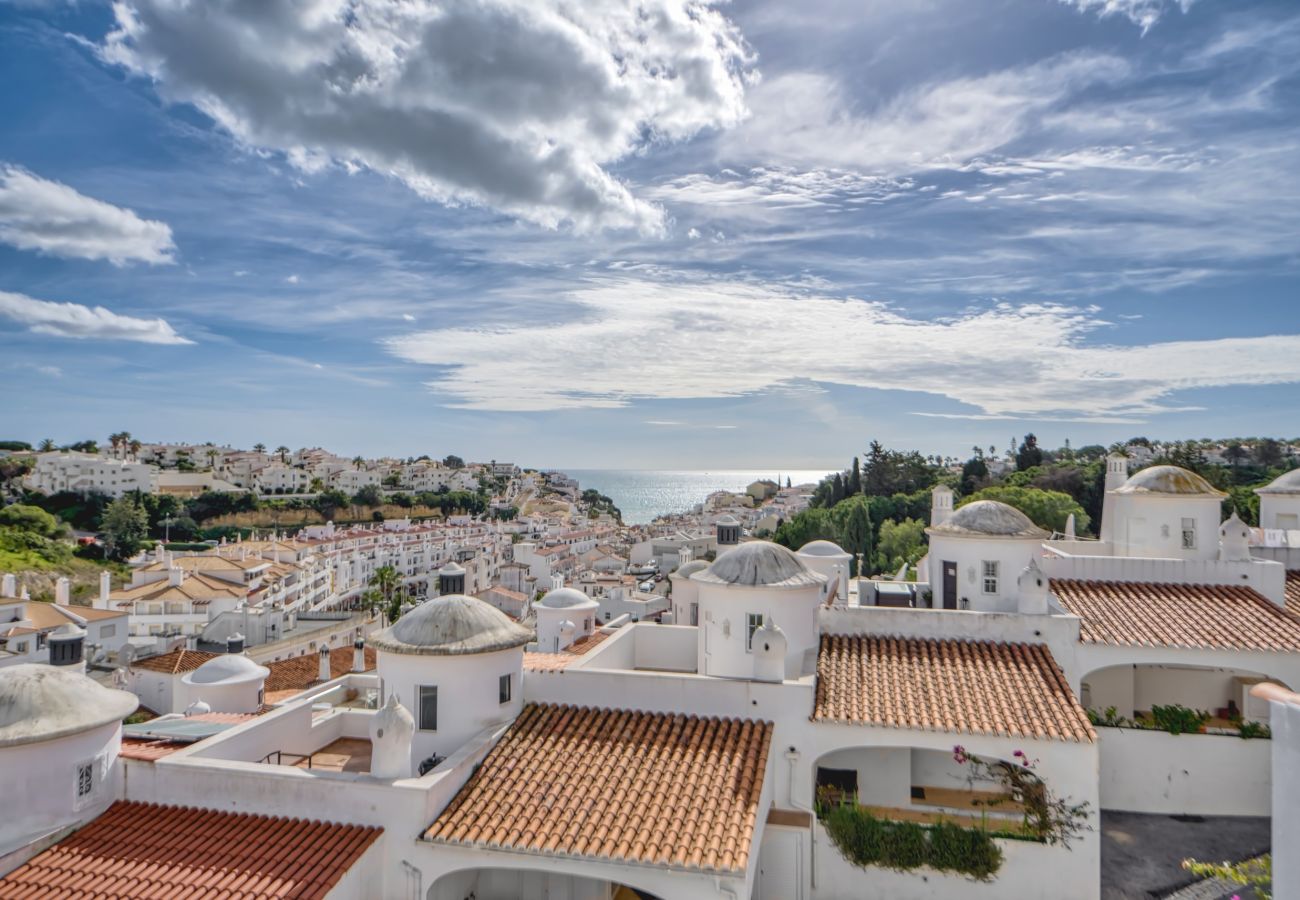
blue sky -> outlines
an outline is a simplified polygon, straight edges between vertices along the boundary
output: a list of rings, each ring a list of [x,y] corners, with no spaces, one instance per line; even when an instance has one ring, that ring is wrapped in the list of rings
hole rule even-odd
[[[835,466],[876,438],[894,447],[958,454],[1033,430],[1051,447],[1147,436],[1300,435],[1300,10],[1294,4],[1177,0],[971,0],[760,2],[488,0],[478,4],[131,0],[0,3],[0,314],[0,367],[6,375],[0,436],[68,441],[124,429],[143,439],[328,446],[344,454],[446,454],[579,467]]]

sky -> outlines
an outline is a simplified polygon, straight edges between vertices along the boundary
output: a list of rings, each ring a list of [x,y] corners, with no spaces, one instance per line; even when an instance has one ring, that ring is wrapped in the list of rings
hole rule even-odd
[[[210,0],[0,0],[0,439],[70,441],[126,429],[139,439],[327,447],[346,456],[433,454],[583,468],[834,467],[876,439],[891,447],[962,456],[1033,430],[1045,447],[1128,439],[1300,434],[1300,7],[1289,0],[800,0],[479,0]]]

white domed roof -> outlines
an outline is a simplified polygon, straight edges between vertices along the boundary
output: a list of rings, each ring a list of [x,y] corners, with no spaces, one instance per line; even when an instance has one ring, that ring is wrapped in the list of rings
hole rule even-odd
[[[379,650],[398,653],[424,655],[460,655],[496,651],[524,645],[534,640],[534,633],[513,621],[490,604],[464,595],[450,594],[424,602],[405,614],[395,623],[371,636],[367,641]]]
[[[139,704],[134,694],[105,687],[81,673],[68,668],[41,664],[20,664],[0,669],[0,748],[44,741],[82,732],[122,719],[136,710]]]
[[[1200,475],[1183,468],[1171,465],[1157,465],[1140,470],[1131,476],[1116,492],[1128,494],[1137,493],[1194,496],[1211,496],[1221,498],[1228,495],[1216,489]]]
[[[538,605],[551,609],[565,609],[586,606],[597,607],[598,603],[580,591],[573,588],[565,587],[550,591],[539,601]]]
[[[988,537],[1004,537],[1041,539],[1049,536],[1047,532],[1034,524],[1024,513],[1005,503],[991,500],[980,500],[959,507],[947,521],[927,529],[930,534]]]
[[[1264,487],[1254,490],[1258,494],[1300,494],[1300,467],[1283,474]]]
[[[789,549],[769,541],[750,541],[739,545],[721,556],[704,571],[693,576],[693,580],[706,583],[761,587],[778,587],[783,588],[819,585],[825,582],[825,576],[812,571]]]
[[[270,673],[269,669],[254,662],[244,655],[227,653],[209,660],[182,678],[182,683],[194,685],[232,685],[266,678]]]
[[[439,570],[439,574],[444,575],[458,575],[465,574],[466,570],[454,561],[450,561]]]
[[[719,526],[727,526],[738,527],[741,523],[734,516],[727,514],[717,520],[715,524]]]
[[[837,544],[828,540],[815,540],[805,544],[796,552],[800,555],[823,557],[838,556],[846,556],[850,555]]]
[[[688,578],[699,572],[706,570],[709,565],[708,561],[701,559],[696,559],[688,562],[680,567],[671,574],[672,577],[677,577]]]

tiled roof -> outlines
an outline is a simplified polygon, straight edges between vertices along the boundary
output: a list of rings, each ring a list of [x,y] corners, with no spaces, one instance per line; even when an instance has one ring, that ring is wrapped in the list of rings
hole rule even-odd
[[[1285,598],[1287,610],[1300,616],[1300,571],[1289,571],[1286,573],[1285,592]]]
[[[0,879],[0,900],[55,897],[82,900],[105,898],[208,897],[219,898],[323,898],[382,833],[380,828],[120,801],[95,820]]]
[[[310,652],[303,655],[273,662],[265,663],[270,670],[264,686],[267,695],[288,691],[302,691],[319,680],[319,656],[317,652]],[[330,655],[330,665],[331,679],[338,678],[352,671],[354,648],[349,645],[332,649]],[[368,646],[365,650],[365,672],[376,668],[376,651]]]
[[[149,601],[184,600],[206,601],[216,597],[243,598],[247,590],[242,586],[200,573],[186,574],[180,585],[171,585],[167,578],[141,585],[129,586],[114,592],[110,595],[111,602],[122,603],[143,600]]]
[[[749,858],[772,733],[769,722],[530,704],[424,835],[432,841],[562,856],[732,873],[745,871]]]
[[[134,737],[124,734],[118,755],[123,758],[149,762],[155,761],[190,746],[191,742],[183,742],[161,738]],[[257,713],[250,714],[230,713],[206,713],[185,717],[184,722],[213,722],[226,724],[233,726],[256,717]]]
[[[523,666],[526,670],[539,671],[558,671],[566,668],[579,657],[584,655],[609,637],[609,632],[597,631],[590,635],[582,637],[560,652],[525,652]]]
[[[813,720],[955,733],[1082,741],[1093,741],[1095,734],[1055,660],[1045,645],[896,637],[823,635],[819,652]]]
[[[130,668],[170,674],[186,673],[195,670],[204,663],[220,654],[205,651],[182,649],[178,649],[167,653],[134,661],[130,664]]]
[[[1080,640],[1084,643],[1126,646],[1171,647],[1257,651],[1300,651],[1300,616],[1292,615],[1248,587],[1235,585],[1205,585],[1065,580],[1053,579],[1050,586],[1064,608],[1082,619]]]
[[[33,600],[26,603],[24,616],[37,631],[47,631],[68,624],[76,624],[71,616],[75,615],[87,620],[94,620],[106,618],[116,618],[127,615],[125,611],[103,611],[81,606],[62,607],[53,603]]]

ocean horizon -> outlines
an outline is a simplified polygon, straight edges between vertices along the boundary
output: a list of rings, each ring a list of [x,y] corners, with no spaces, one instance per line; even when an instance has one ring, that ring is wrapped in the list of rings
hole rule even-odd
[[[663,514],[685,512],[706,499],[709,494],[719,490],[742,491],[753,481],[764,478],[779,480],[783,486],[788,477],[792,484],[815,483],[834,470],[782,469],[761,470],[757,469],[662,470],[640,469],[558,469],[578,481],[582,489],[593,488],[610,497],[621,512],[625,524],[644,524]]]

